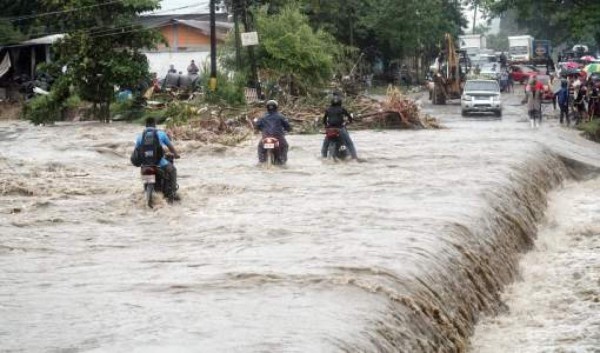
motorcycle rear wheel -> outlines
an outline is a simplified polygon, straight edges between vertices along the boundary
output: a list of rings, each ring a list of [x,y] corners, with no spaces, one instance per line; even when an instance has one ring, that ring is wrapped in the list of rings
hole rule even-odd
[[[274,165],[275,163],[275,155],[273,150],[269,149],[268,151],[267,149],[267,166],[270,167]]]
[[[336,161],[337,159],[336,152],[337,154],[337,149],[338,147],[336,142],[331,141],[328,146],[327,155],[327,159],[330,160]]]

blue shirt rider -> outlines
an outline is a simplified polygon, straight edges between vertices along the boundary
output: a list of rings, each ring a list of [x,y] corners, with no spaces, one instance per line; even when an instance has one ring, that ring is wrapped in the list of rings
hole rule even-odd
[[[146,119],[145,131],[136,138],[136,149],[140,149],[144,150],[143,141],[147,134],[154,134],[157,138],[161,149],[163,145],[167,147],[175,159],[181,158],[168,136],[165,132],[156,128],[156,119],[151,117]],[[179,199],[176,193],[178,187],[177,184],[177,172],[173,164],[166,159],[163,155],[157,163],[155,162],[160,168],[163,173],[163,177],[167,186],[167,190],[163,190],[163,192],[172,193],[172,197],[168,197],[169,195],[165,194],[167,198],[177,200]]]

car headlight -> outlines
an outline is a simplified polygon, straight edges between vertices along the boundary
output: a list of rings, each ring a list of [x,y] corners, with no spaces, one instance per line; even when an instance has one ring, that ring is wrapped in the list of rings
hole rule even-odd
[[[462,100],[467,101],[472,101],[473,99],[473,97],[468,95],[463,95]]]

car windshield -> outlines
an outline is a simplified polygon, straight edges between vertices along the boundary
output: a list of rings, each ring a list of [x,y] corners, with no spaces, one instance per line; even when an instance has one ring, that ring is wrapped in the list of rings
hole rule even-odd
[[[481,71],[490,72],[494,72],[498,71],[498,66],[494,64],[487,64],[482,66]]]
[[[497,82],[493,81],[467,81],[466,85],[465,86],[465,91],[481,91],[498,92],[499,90],[499,86]]]

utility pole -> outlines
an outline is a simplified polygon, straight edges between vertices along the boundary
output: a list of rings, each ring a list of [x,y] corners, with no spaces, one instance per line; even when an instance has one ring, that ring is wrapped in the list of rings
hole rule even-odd
[[[476,25],[477,19],[478,3],[476,2],[474,2],[473,6],[474,10],[473,17],[473,23],[472,34],[475,34]]]
[[[211,43],[211,71],[209,85],[210,90],[213,92],[217,89],[217,61],[216,24],[216,11],[215,4],[216,0],[210,0],[210,21]]]
[[[235,35],[236,59],[236,65],[238,70],[241,70],[242,66],[241,51],[241,47],[240,28],[239,24],[240,0],[233,0],[232,5]]]
[[[256,62],[254,50],[253,46],[248,46],[248,54],[251,65],[252,85],[256,88],[257,94],[258,99],[260,100],[262,95],[260,84],[258,78],[258,70]],[[248,18],[252,16],[248,12],[248,5],[247,0],[242,0],[243,12],[242,18],[245,29],[245,32],[251,32],[253,29],[253,21]]]

